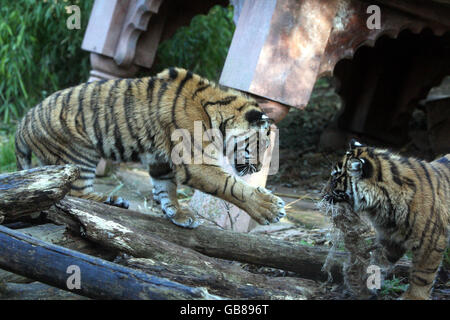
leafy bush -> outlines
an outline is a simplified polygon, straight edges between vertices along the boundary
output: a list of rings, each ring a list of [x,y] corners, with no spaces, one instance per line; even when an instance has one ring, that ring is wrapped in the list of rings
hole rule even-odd
[[[0,173],[3,172],[8,172],[15,171],[16,169],[15,151],[14,140],[14,136],[15,135],[11,134],[6,137],[4,137],[0,136]]]
[[[68,2],[62,1],[10,0],[0,0],[0,61],[0,117],[5,122],[19,118],[30,108],[54,91],[86,81],[89,73],[89,53],[81,50],[81,45],[93,1],[74,1]],[[66,25],[66,21],[69,16],[64,7],[71,4],[76,4],[80,7],[81,15],[81,29],[69,30]]]
[[[211,9],[207,15],[198,15],[193,18],[189,26],[179,28],[172,38],[161,43],[157,51],[156,62],[152,70],[155,73],[160,71],[167,67],[176,66],[185,68],[212,80],[218,81],[231,41],[235,27],[233,21],[233,8],[230,6],[226,8],[216,5]]]

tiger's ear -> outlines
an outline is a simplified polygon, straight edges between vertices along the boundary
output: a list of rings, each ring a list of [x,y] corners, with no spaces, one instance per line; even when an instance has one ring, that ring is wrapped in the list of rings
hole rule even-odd
[[[357,139],[351,139],[350,144],[349,142],[350,150],[353,150],[359,147],[364,147],[364,145],[356,140]]]
[[[271,121],[271,120],[267,115],[262,112],[254,110],[250,110],[252,111],[247,112],[245,116],[248,122],[259,127],[266,128],[270,126],[272,122]]]
[[[263,112],[255,110],[249,110],[245,115],[246,120],[251,123],[254,123],[261,120],[265,117],[268,118]]]

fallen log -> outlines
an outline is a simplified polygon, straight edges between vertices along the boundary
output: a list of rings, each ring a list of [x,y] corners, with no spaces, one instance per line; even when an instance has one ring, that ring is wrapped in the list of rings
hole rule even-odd
[[[90,222],[81,224],[84,237],[107,248],[119,250],[135,257],[139,257],[147,259],[131,259],[127,258],[121,259],[120,263],[142,270],[147,273],[164,277],[186,285],[206,287],[213,294],[235,299],[305,299],[313,296],[318,287],[314,281],[287,277],[272,277],[261,274],[254,274],[243,269],[240,265],[206,256],[196,251],[165,240],[157,236],[149,235],[144,229],[137,226],[125,226],[113,220],[98,216],[94,216],[89,213],[78,213],[77,219]],[[73,230],[80,230],[80,225],[72,225]]]
[[[183,256],[170,259],[170,262],[143,258],[128,258],[120,260],[119,263],[123,265],[141,270],[147,273],[157,275],[191,286],[198,286],[207,287],[209,292],[232,299],[261,300],[301,300],[314,298],[317,295],[319,286],[315,281],[291,277],[274,277],[261,274],[254,274],[243,269],[237,264],[226,261],[222,261],[198,254],[197,260],[190,260]]]
[[[0,219],[2,222],[4,218],[12,219],[38,211],[47,209],[57,201],[63,198],[70,189],[71,183],[79,177],[79,169],[73,165],[65,165],[63,166],[52,166],[38,167],[33,169],[4,174],[0,175]]]
[[[317,280],[326,280],[328,275],[320,270],[328,254],[327,248],[304,246],[296,243],[279,240],[264,236],[260,236],[201,226],[193,230],[181,228],[176,226],[166,219],[152,216],[129,210],[118,208],[79,198],[67,197],[54,206],[48,215],[49,219],[59,223],[65,223],[72,231],[79,232],[81,227],[87,236],[91,235],[91,240],[112,246],[128,233],[147,237],[148,241],[155,241],[161,239],[192,249],[207,256],[271,267],[288,271],[292,271],[305,278]],[[336,252],[336,267],[331,270],[334,279],[341,279],[341,266],[347,257],[346,253]],[[137,248],[129,248],[130,253],[135,257],[147,257]],[[95,234],[102,230],[103,238]],[[102,220],[102,224],[97,223]],[[158,256],[153,258],[158,260]]]
[[[0,226],[0,268],[7,270],[52,286],[84,296],[95,299],[217,299],[217,296],[210,295],[204,288],[193,288],[162,278],[149,275],[142,272],[58,246],[50,244],[26,235],[17,231]],[[79,283],[75,276],[78,269]],[[69,282],[74,286],[70,289]]]
[[[62,246],[66,248],[111,261],[116,257],[117,253],[101,248],[96,244],[90,241],[88,241],[78,236],[68,233],[65,226],[60,226],[49,223],[42,225],[35,226],[19,229],[18,231],[37,239],[57,245]],[[0,283],[5,283],[9,282],[16,283],[31,283],[33,280],[11,272],[0,269]]]
[[[321,270],[330,250],[326,248],[306,246],[296,243],[279,240],[268,237],[247,234],[203,226],[193,229],[185,229],[176,226],[166,219],[152,216],[129,210],[122,209],[83,199],[67,197],[53,206],[48,216],[50,220],[67,225],[73,232],[79,232],[81,227],[86,237],[105,246],[118,247],[136,257],[148,258],[149,251],[143,246],[133,246],[132,243],[157,243],[163,240],[194,250],[207,256],[270,267],[293,272],[304,278],[318,280],[326,280],[328,275]],[[334,256],[334,265],[331,269],[332,278],[336,281],[342,281],[342,268],[348,257],[348,252],[336,252]],[[151,258],[155,260],[166,259],[167,253],[162,249],[153,249]],[[408,266],[403,264],[396,267],[396,274],[406,275]],[[137,237],[130,241],[132,234]],[[184,252],[180,248],[179,255]]]
[[[5,283],[0,289],[0,299],[3,300],[88,300],[90,299],[73,293],[49,286],[45,284],[37,282],[27,284],[17,283]]]

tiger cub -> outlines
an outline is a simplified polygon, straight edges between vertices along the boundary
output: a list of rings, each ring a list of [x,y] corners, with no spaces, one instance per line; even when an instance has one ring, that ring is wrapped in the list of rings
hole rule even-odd
[[[160,202],[162,209],[172,222],[179,226],[193,228],[199,224],[189,211],[181,209],[177,200],[177,185],[184,184],[231,202],[245,211],[261,225],[276,222],[285,215],[284,202],[264,188],[251,186],[236,176],[229,174],[221,167],[222,149],[217,156],[210,155],[208,163],[184,162],[172,162],[172,152],[176,145],[171,138],[176,129],[183,129],[194,138],[194,124],[200,122],[204,130],[215,129],[222,133],[223,145],[237,141],[235,148],[244,156],[244,161],[233,163],[238,172],[251,173],[262,168],[261,158],[253,156],[255,147],[264,150],[269,146],[270,122],[255,101],[240,92],[222,87],[189,71],[178,68],[170,68],[152,77],[97,81],[83,84],[56,92],[30,110],[18,125],[15,140],[17,165],[19,170],[30,168],[32,151],[42,165],[75,164],[81,169],[80,177],[72,185],[70,195],[125,207],[129,207],[121,198],[105,196],[92,191],[97,163],[101,157],[118,161],[140,161],[148,168],[153,188],[154,199]],[[187,152],[205,149],[212,142],[202,140]],[[257,132],[257,143],[251,143],[245,132]],[[225,132],[236,132],[229,135]]]
[[[382,246],[384,254],[391,263],[398,261],[407,250],[412,250],[412,266],[409,279],[410,284],[403,296],[404,299],[429,299],[435,278],[447,246],[450,217],[450,154],[430,163],[413,158],[402,157],[385,150],[365,146],[352,139],[350,149],[332,171],[330,180],[324,190],[324,199],[333,205],[348,203],[355,213],[366,213],[376,230],[378,243]]]

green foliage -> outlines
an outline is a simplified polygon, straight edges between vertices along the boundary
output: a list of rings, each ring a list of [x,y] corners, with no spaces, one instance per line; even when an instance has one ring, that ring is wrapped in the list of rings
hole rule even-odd
[[[311,243],[304,240],[300,240],[299,244],[300,242],[300,244],[305,246],[309,246],[313,247],[314,245],[314,243]]]
[[[7,136],[0,136],[0,172],[11,172],[16,170],[15,148],[14,139],[14,134],[10,134]]]
[[[384,296],[385,295],[398,295],[403,293],[407,289],[408,285],[405,278],[396,278],[394,275],[393,279],[389,280],[385,280],[381,288],[380,294]]]
[[[192,71],[214,81],[218,81],[231,41],[235,27],[233,21],[233,8],[230,6],[226,8],[216,5],[211,9],[207,15],[199,15],[194,17],[189,26],[180,28],[171,39],[164,41],[158,48],[155,66],[152,71],[156,73],[168,67],[173,66],[182,67]]]
[[[0,118],[5,122],[20,118],[24,112],[55,91],[86,81],[89,73],[89,53],[81,50],[81,44],[91,9],[93,1],[66,1],[6,0],[0,0],[0,74]],[[80,7],[81,15],[81,29],[69,30],[66,25],[66,20],[70,16],[66,11],[64,6],[75,4]]]

